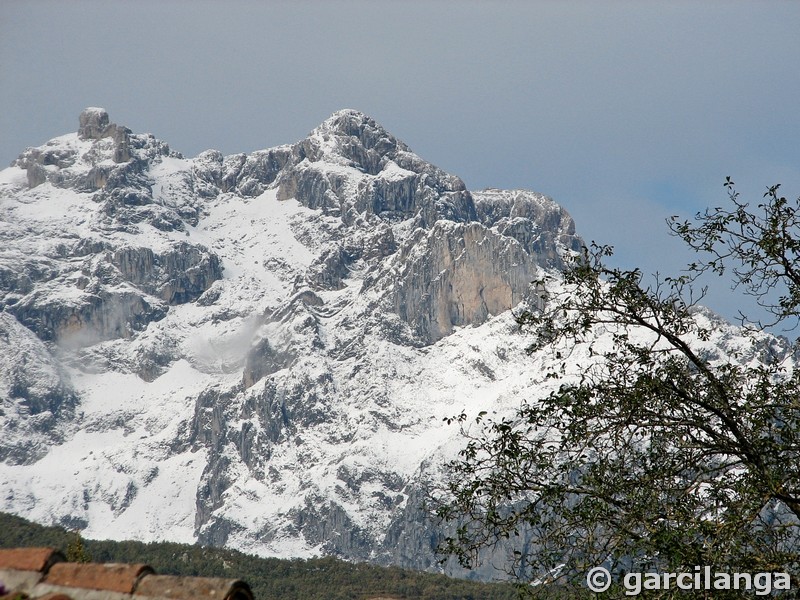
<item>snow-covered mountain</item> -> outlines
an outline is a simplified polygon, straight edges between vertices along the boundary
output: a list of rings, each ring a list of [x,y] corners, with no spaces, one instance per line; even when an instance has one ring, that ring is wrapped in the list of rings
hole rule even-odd
[[[297,144],[227,157],[212,149],[188,160],[160,140],[111,123],[105,110],[90,107],[80,115],[79,131],[26,150],[0,177],[0,509],[38,521],[80,528],[87,537],[194,542],[227,546],[263,555],[306,556],[325,554],[420,568],[432,567],[438,533],[422,507],[425,485],[462,444],[457,429],[442,420],[463,410],[511,410],[541,382],[524,350],[509,309],[534,298],[530,285],[540,269],[559,269],[565,253],[581,247],[571,217],[550,199],[530,191],[468,191],[461,180],[424,161],[369,117],[352,110],[338,111]]]

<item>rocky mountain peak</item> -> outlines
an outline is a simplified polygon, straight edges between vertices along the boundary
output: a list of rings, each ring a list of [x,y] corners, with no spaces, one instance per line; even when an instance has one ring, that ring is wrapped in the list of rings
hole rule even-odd
[[[462,180],[445,172],[421,158],[373,119],[357,111],[345,110],[334,114],[311,132],[308,137],[291,147],[282,171],[276,177],[279,199],[295,198],[305,205],[341,217],[346,224],[357,223],[359,215],[391,222],[414,218],[417,226],[429,228],[440,218],[461,221],[474,220],[476,215],[473,201]]]
[[[218,256],[203,245],[187,240],[188,230],[198,219],[198,202],[193,198],[165,197],[155,185],[152,169],[166,160],[182,160],[167,145],[148,134],[133,134],[129,128],[112,123],[106,110],[91,106],[80,113],[78,131],[55,138],[41,146],[24,150],[0,182],[0,220],[7,222],[5,251],[0,252],[0,306],[44,341],[82,347],[111,339],[128,338],[165,316],[169,306],[195,300],[222,274]]]
[[[335,112],[314,129],[312,133],[328,133],[332,135],[357,137],[363,145],[368,148],[374,145],[374,140],[386,138],[397,144],[397,139],[380,124],[376,120],[362,112],[354,109],[343,109]]]
[[[421,158],[373,119],[355,110],[338,111],[296,144],[226,156],[212,149],[187,159],[156,138],[114,124],[105,109],[89,107],[80,114],[78,131],[26,150],[0,177],[0,431],[0,480],[10,482],[0,508],[46,522],[81,526],[87,535],[181,540],[226,545],[263,554],[303,556],[322,553],[421,567],[434,566],[431,527],[418,505],[432,458],[446,453],[450,436],[441,423],[467,399],[475,404],[527,393],[511,378],[523,369],[520,362],[507,364],[514,351],[512,307],[537,298],[530,285],[542,268],[553,269],[581,244],[569,215],[549,198],[523,190],[470,192],[462,180]]]
[[[383,169],[388,161],[396,158],[399,152],[410,152],[409,148],[392,135],[372,118],[356,110],[346,109],[334,113],[319,126],[313,130],[308,137],[309,145],[314,150],[308,155],[311,160],[328,159],[339,157],[346,159],[344,164],[350,164],[374,176]]]
[[[168,145],[148,134],[135,136],[129,128],[111,122],[106,109],[90,106],[79,114],[77,133],[67,134],[50,140],[42,146],[27,149],[10,165],[26,171],[28,187],[32,188],[47,182],[57,187],[93,192],[106,187],[109,181],[119,183],[122,178],[131,181],[130,172],[141,173],[153,159],[163,156],[181,156],[170,150]]]
[[[356,110],[347,109],[336,112],[317,127],[299,145],[298,150],[299,158],[314,162],[323,161],[327,163],[352,168],[369,175],[377,175],[391,163],[396,162],[399,153],[410,153],[409,148],[392,135],[372,118]]]

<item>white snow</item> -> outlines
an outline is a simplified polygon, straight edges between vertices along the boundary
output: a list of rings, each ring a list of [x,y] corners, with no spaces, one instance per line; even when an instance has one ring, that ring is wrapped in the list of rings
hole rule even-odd
[[[283,392],[303,383],[306,395],[294,401],[305,411],[324,416],[283,435],[248,467],[232,441],[222,451],[231,464],[226,473],[231,483],[214,515],[236,524],[227,545],[262,555],[310,557],[322,553],[321,545],[306,541],[294,522],[299,510],[336,503],[353,524],[379,541],[408,498],[407,487],[420,477],[435,477],[442,461],[455,457],[464,442],[457,427],[443,421],[464,411],[471,419],[484,409],[499,416],[550,392],[556,384],[544,379],[549,366],[543,357],[529,357],[510,311],[493,317],[478,327],[464,327],[429,347],[398,346],[370,328],[367,308],[380,297],[380,290],[363,286],[374,265],[354,263],[342,289],[319,291],[322,307],[293,308],[307,269],[324,250],[341,241],[342,220],[305,207],[293,199],[279,201],[274,186],[256,198],[245,198],[229,192],[202,201],[202,219],[185,231],[164,232],[143,224],[137,232],[98,231],[94,221],[100,208],[89,195],[43,184],[28,191],[25,171],[15,167],[0,171],[0,239],[10,243],[0,248],[0,266],[54,255],[58,244],[90,239],[162,250],[185,238],[214,250],[222,260],[223,278],[211,287],[219,298],[205,306],[195,302],[171,307],[166,317],[127,339],[100,342],[83,349],[49,347],[62,361],[80,399],[74,422],[66,425],[64,442],[50,447],[41,459],[26,465],[0,464],[0,509],[44,523],[87,523],[83,534],[95,538],[194,541],[198,494],[210,457],[208,448],[192,437],[197,398],[211,388],[230,393],[217,408],[226,413],[228,432],[241,432],[245,424],[263,435],[263,423],[244,409],[263,403],[270,385],[281,384]],[[193,160],[162,156],[150,166],[154,201],[167,206],[190,197]],[[243,390],[244,357],[261,335],[297,355],[294,366],[278,370]],[[346,180],[345,191],[371,183],[373,178],[337,159],[335,142],[323,126],[311,135],[334,159],[300,164]],[[71,288],[55,278],[47,293],[66,304],[84,293],[76,285],[82,269],[94,264],[53,263],[68,271]],[[139,358],[164,351],[172,358],[166,371],[151,382],[136,374]],[[419,238],[421,247],[409,251],[413,258],[432,233],[412,230],[412,218],[390,224],[398,242]],[[31,335],[25,338],[42,374],[57,372],[44,345]],[[74,149],[82,157],[95,147],[71,134],[49,142],[52,147]],[[399,180],[415,175],[390,160],[375,178]],[[489,190],[475,197],[501,197],[512,216],[520,193]],[[579,350],[569,372],[576,377],[591,359]],[[388,258],[378,266],[400,272],[406,267]],[[375,499],[384,496],[398,500],[397,509],[386,508]],[[611,345],[611,332],[598,332],[597,345]],[[559,209],[543,196],[537,201],[544,212]],[[282,309],[289,315],[264,325],[265,318]],[[9,371],[12,363],[0,356],[0,366]],[[90,164],[79,160],[74,169],[88,169]],[[380,319],[398,318],[387,311]]]

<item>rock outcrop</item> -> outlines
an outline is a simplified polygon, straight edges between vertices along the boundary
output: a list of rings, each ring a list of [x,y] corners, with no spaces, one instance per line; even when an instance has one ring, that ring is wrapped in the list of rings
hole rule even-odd
[[[503,235],[476,222],[455,224],[440,220],[430,231],[418,230],[406,243],[395,258],[396,275],[394,279],[393,303],[395,312],[414,329],[416,333],[430,344],[452,333],[455,327],[481,324],[491,316],[500,314],[519,304],[529,295],[531,283],[537,275],[538,267],[535,255],[529,254],[517,240]]]
[[[79,117],[78,138],[86,140],[99,140],[110,137],[113,142],[113,149],[112,160],[116,163],[122,163],[131,160],[130,139],[131,130],[110,122],[108,114],[103,108],[90,107],[84,110]]]
[[[80,139],[97,140],[106,137],[106,133],[110,127],[109,115],[104,109],[96,107],[88,107],[79,115],[79,124],[78,135]]]
[[[372,119],[357,111],[343,110],[334,114],[304,140],[292,147],[290,162],[277,180],[279,199],[295,198],[309,208],[318,208],[329,214],[340,216],[346,224],[352,224],[361,216],[376,216],[389,221],[398,221],[413,217],[419,226],[430,227],[439,219],[462,221],[475,220],[475,211],[472,198],[461,180],[424,161]]]
[[[0,462],[11,464],[31,464],[46,454],[51,446],[63,440],[58,424],[74,416],[74,410],[78,399],[65,369],[49,351],[46,345],[8,313],[0,310],[0,430],[4,432],[0,439]]]
[[[203,245],[176,238],[161,241],[159,250],[130,244],[129,238],[148,226],[164,232],[184,231],[198,220],[197,199],[192,197],[185,203],[171,200],[167,194],[154,194],[151,168],[180,157],[151,135],[133,135],[129,129],[112,123],[105,109],[89,108],[80,113],[78,135],[61,136],[39,148],[29,148],[11,165],[27,171],[27,186],[34,199],[40,193],[33,188],[49,182],[54,198],[75,212],[62,214],[54,207],[52,223],[46,215],[12,236],[14,242],[0,256],[0,304],[44,340],[84,345],[117,338],[127,338],[165,316],[169,306],[194,301],[223,275],[219,257]],[[49,250],[43,253],[37,251],[40,237],[45,236]],[[32,265],[31,254],[39,264]]]
[[[574,222],[567,211],[547,197],[533,192],[522,190],[505,190],[489,189],[474,193],[478,220],[487,227],[495,229],[502,235],[512,237],[518,241],[530,255],[535,256],[537,264],[548,268],[563,269],[564,265],[563,258],[570,253],[579,253],[583,245],[581,238],[576,235]]]

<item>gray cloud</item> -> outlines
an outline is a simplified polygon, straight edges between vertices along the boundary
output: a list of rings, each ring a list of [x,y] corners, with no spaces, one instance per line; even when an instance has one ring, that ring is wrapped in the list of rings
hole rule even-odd
[[[768,184],[783,182],[789,195],[800,196],[800,112],[795,108],[800,92],[799,4],[738,2],[673,3],[507,2],[135,2],[19,2],[0,4],[0,163],[8,164],[23,148],[76,129],[78,112],[86,105],[105,106],[114,120],[138,131],[150,131],[189,156],[213,146],[228,154],[296,141],[337,108],[352,107],[371,114],[425,158],[462,177],[470,187],[523,187],[549,194],[573,213],[584,237],[614,244],[621,264],[642,266],[645,271],[675,271],[689,258],[678,243],[668,237],[662,219],[671,214],[690,215],[706,206],[724,203],[723,178],[730,174],[755,199]],[[713,306],[730,315],[736,303],[723,285],[711,298]]]

